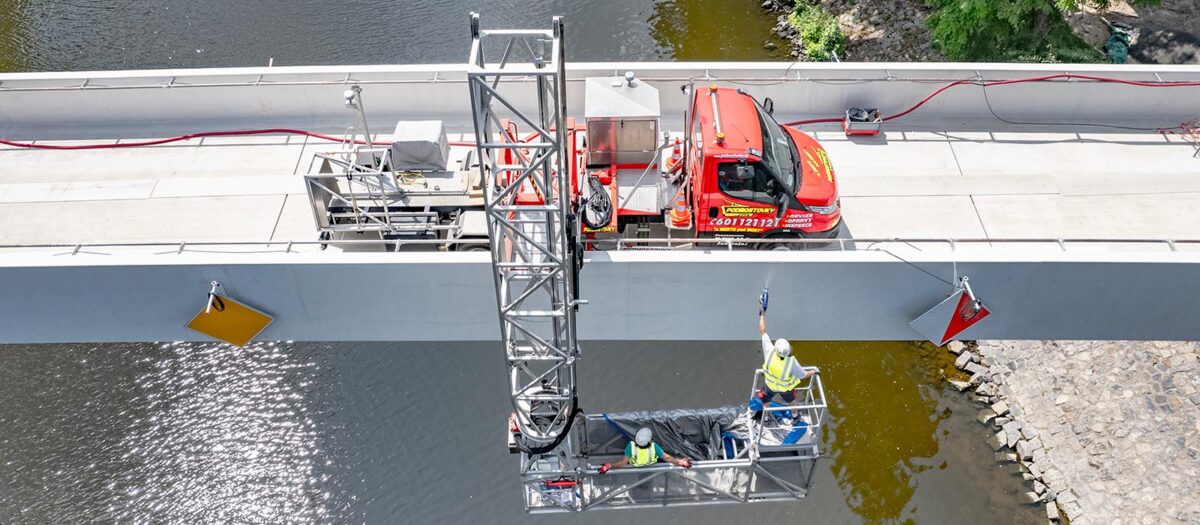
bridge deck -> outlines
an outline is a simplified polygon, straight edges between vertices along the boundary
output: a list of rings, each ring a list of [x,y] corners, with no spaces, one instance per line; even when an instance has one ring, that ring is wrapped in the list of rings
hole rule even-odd
[[[1176,137],[1152,133],[1099,133],[1095,131],[893,131],[883,136],[850,139],[832,128],[817,128],[814,134],[828,150],[840,180],[845,220],[851,236],[861,238],[1192,238],[1200,229],[1200,158],[1193,158],[1193,146]],[[260,136],[196,139],[168,145],[141,148],[74,151],[29,150],[0,146],[0,224],[0,245],[52,243],[315,240],[317,236],[301,177],[314,152],[334,150],[338,144],[302,137]]]

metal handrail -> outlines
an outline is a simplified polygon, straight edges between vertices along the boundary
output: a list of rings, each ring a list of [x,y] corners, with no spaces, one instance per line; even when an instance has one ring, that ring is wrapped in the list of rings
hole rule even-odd
[[[346,246],[443,245],[483,245],[489,242],[485,239],[421,239],[403,240],[353,239],[339,240],[331,239],[310,241],[300,240],[229,241],[168,241],[0,244],[0,250],[17,249],[147,247],[277,246],[289,245],[294,246],[315,245]],[[861,243],[866,244],[891,243],[916,244],[946,244],[954,251],[958,244],[1035,244],[1056,245],[1066,250],[1066,244],[1119,244],[1166,245],[1173,251],[1178,251],[1176,245],[1200,245],[1200,239],[1140,239],[1118,238],[1109,239],[1089,238],[1021,238],[999,239],[973,238],[959,239],[917,238],[857,238],[853,239],[769,239],[771,243],[795,245],[823,245],[838,244],[841,251],[870,251],[874,248],[859,248],[845,245]],[[617,238],[587,240],[591,244],[705,244],[721,247],[736,248],[738,243],[763,242],[755,239],[671,238]]]
[[[767,423],[771,419],[765,415],[775,412],[796,412],[809,414],[811,421],[806,422],[809,432],[817,432],[823,424],[828,407],[822,382],[819,373],[802,382],[795,390],[801,392],[801,402],[795,405],[785,405],[777,407],[771,407],[763,403],[762,409],[763,417],[751,421],[750,426],[748,449],[752,460],[761,460],[760,456],[764,431],[769,429],[773,430],[783,428],[778,426],[772,426]],[[751,387],[751,396],[755,395],[762,387],[765,371],[761,369],[756,369]],[[817,370],[817,367],[802,367],[806,370]],[[772,445],[770,450],[777,450],[781,447]]]
[[[444,70],[415,72],[397,71],[370,71],[332,72],[324,71],[298,72],[283,70],[280,75],[310,74],[315,75],[339,75],[343,78],[324,80],[275,80],[263,79],[267,72],[251,71],[209,75],[226,77],[236,75],[251,77],[244,81],[220,82],[180,82],[177,75],[161,75],[165,82],[116,85],[105,85],[97,82],[115,79],[111,77],[96,78],[83,76],[69,79],[71,84],[20,87],[11,83],[43,83],[43,79],[11,79],[0,82],[0,92],[29,92],[52,91],[153,89],[243,87],[361,85],[393,85],[438,83],[457,84],[467,83],[465,68]],[[786,70],[779,76],[722,77],[713,75],[710,68],[704,68],[703,75],[647,77],[638,77],[642,81],[661,82],[687,82],[699,79],[736,82],[754,82],[839,83],[856,84],[876,82],[883,83],[907,82],[918,83],[943,83],[960,81],[963,77],[897,77],[889,70],[883,70],[879,76],[835,77],[806,77],[801,69]],[[371,80],[355,78],[355,74],[368,75],[393,74],[409,76],[405,78]],[[1146,82],[1169,82],[1153,71],[1135,71],[1139,78],[1145,77]],[[511,77],[511,81],[533,81],[534,75]],[[581,83],[587,80],[583,77],[567,77],[566,82]],[[1002,80],[1006,78],[999,76],[994,78],[980,78],[981,81]],[[1072,83],[1072,80],[1050,80],[1051,83]],[[411,78],[416,73],[427,73],[425,77]],[[966,67],[952,70],[966,74]],[[614,69],[612,74],[619,75],[623,70]],[[1023,71],[1042,70],[1035,68],[1028,68]],[[1166,72],[1171,75],[1180,72]]]
[[[831,239],[805,238],[695,238],[671,237],[673,238],[632,238],[590,239],[585,242],[592,244],[610,244],[619,246],[629,244],[702,244],[733,248],[739,245],[752,244],[816,245],[823,246],[837,244],[842,251],[856,249],[845,245],[858,243],[869,244],[889,243],[918,244],[947,244],[953,251],[957,244],[1053,244],[1061,246],[1069,243],[1076,244],[1164,244],[1176,251],[1172,245],[1183,244],[1200,244],[1200,239],[1170,239],[1166,238],[1144,239],[1116,238],[977,238],[954,239],[950,238],[837,238]]]
[[[200,247],[223,246],[265,246],[340,245],[367,245],[390,246],[398,244],[435,245],[488,245],[487,239],[433,239],[387,240],[372,239],[356,240],[331,240],[301,241],[233,241],[129,242],[95,243],[56,243],[0,245],[0,249],[82,248],[141,247]]]

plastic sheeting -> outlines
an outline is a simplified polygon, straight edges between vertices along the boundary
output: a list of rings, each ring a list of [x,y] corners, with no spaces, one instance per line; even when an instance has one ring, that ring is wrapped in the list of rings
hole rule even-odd
[[[713,460],[722,458],[722,433],[729,432],[745,436],[745,417],[747,410],[745,405],[732,405],[723,407],[707,409],[687,409],[609,413],[594,419],[589,418],[587,426],[587,446],[589,455],[619,455],[639,428],[646,427],[651,428],[654,442],[660,445],[666,453],[679,457],[687,457],[694,460]]]
[[[447,141],[443,121],[399,121],[395,128],[391,150],[391,166],[393,171],[416,171],[445,170],[448,164],[449,152],[449,145]]]

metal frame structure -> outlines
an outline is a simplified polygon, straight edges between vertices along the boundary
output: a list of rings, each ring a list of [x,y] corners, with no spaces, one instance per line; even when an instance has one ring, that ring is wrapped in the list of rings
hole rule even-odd
[[[444,230],[448,232],[447,239],[451,239],[462,230],[458,222],[442,223],[437,208],[460,208],[459,216],[481,206],[481,200],[476,205],[472,180],[464,180],[461,187],[431,189],[429,180],[445,182],[444,176],[458,177],[454,171],[406,172],[387,171],[381,168],[390,164],[390,148],[357,146],[350,149],[328,153],[315,153],[304,178],[306,191],[318,231],[324,233],[377,231],[389,236],[426,237]],[[365,166],[352,160],[365,157],[375,159],[374,165]],[[406,176],[424,182],[425,189],[420,188],[421,182],[409,183]]]
[[[609,427],[604,415],[587,415],[581,426],[582,430],[573,433],[573,448],[587,452],[587,460],[575,471],[556,469],[549,460],[536,463],[523,477],[525,504],[530,513],[574,512],[578,511],[798,500],[806,496],[816,463],[821,456],[820,435],[827,411],[827,404],[820,374],[799,384],[796,405],[763,407],[761,418],[752,417],[749,408],[743,416],[746,440],[718,458],[694,461],[691,469],[664,464],[647,467],[611,470],[602,476],[598,470],[606,455],[618,457],[627,437],[615,433],[597,442],[588,442]],[[795,430],[795,420],[804,420],[806,431],[803,438],[787,445],[782,438]],[[751,395],[763,388],[763,369],[755,372]],[[794,418],[780,420],[774,414],[793,412]]]
[[[437,214],[429,212],[406,212],[395,209],[407,193],[397,189],[396,173],[381,168],[389,162],[390,148],[358,146],[335,153],[318,153],[313,156],[308,174],[303,178],[318,230],[322,232],[347,232],[380,231],[386,233],[428,233],[438,229],[449,229],[437,224]],[[340,168],[340,173],[324,173],[313,167],[319,161],[335,169]],[[371,167],[360,165],[355,161],[365,155],[377,160]]]
[[[354,126],[348,128],[339,150],[331,153],[317,153],[311,159],[305,184],[316,223],[324,239],[334,232],[381,231],[387,233],[429,233],[428,225],[436,223],[436,214],[420,213],[416,214],[391,210],[392,206],[402,197],[402,193],[387,190],[396,186],[396,174],[390,171],[384,171],[384,166],[390,165],[391,148],[376,147],[368,125],[360,86],[354,83],[343,94],[346,107],[355,112]],[[332,169],[341,168],[340,175],[345,178],[345,188],[339,187],[339,181],[321,169],[315,169],[318,162]],[[357,139],[361,132],[362,146]],[[343,207],[348,211],[334,211]]]
[[[577,260],[576,233],[571,211],[567,143],[565,83],[566,79],[562,17],[554,17],[552,30],[482,30],[476,12],[469,17],[472,41],[467,72],[478,157],[483,187],[502,339],[506,353],[514,424],[518,432],[518,446],[529,456],[522,470],[564,442],[577,412],[575,363],[579,355],[575,324]],[[510,117],[534,130],[534,138],[523,141],[507,132],[502,119]],[[565,449],[555,453],[563,466],[571,467],[576,457]],[[503,46],[499,57],[488,54],[492,41]]]

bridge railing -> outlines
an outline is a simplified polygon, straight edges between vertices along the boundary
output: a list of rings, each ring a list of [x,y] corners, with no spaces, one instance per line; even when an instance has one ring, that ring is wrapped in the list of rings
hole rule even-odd
[[[157,254],[210,253],[299,253],[334,247],[344,251],[449,251],[464,250],[474,246],[487,246],[487,239],[406,239],[402,240],[366,239],[227,241],[174,241],[0,244],[0,254],[36,251],[53,253],[57,255],[100,255],[135,252]],[[1127,251],[1140,249],[1178,252],[1200,250],[1200,239],[1176,239],[1158,238],[1136,239],[1068,238],[1010,238],[998,239],[976,238],[950,239],[924,238],[848,238],[844,239],[770,239],[770,243],[798,250],[847,251],[886,251],[900,247],[918,251],[942,249],[956,252],[965,248],[1038,247],[1066,252],[1087,247],[1120,249]],[[756,241],[740,239],[702,238],[620,238],[588,241],[598,249],[616,251],[655,250],[720,250],[727,251],[753,249]]]

